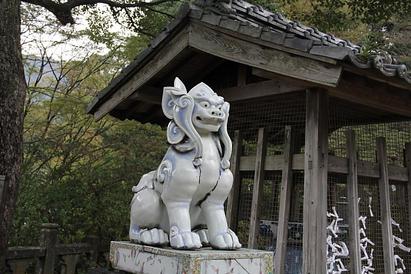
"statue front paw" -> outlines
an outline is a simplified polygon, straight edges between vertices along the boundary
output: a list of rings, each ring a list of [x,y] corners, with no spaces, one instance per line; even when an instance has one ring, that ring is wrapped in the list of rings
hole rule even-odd
[[[176,249],[197,249],[202,247],[199,235],[193,232],[189,231],[181,231],[175,226],[174,226],[170,228],[170,246]]]
[[[166,245],[169,243],[167,232],[166,234],[162,229],[152,228],[154,229],[143,229],[139,231],[136,236],[132,238],[132,242],[133,241],[147,245],[159,246]]]
[[[201,242],[202,246],[209,246],[210,242],[209,244],[208,235],[208,230],[206,229],[200,229],[195,231],[199,237]]]
[[[241,245],[239,241],[237,236],[232,230],[228,229],[228,231],[217,235],[211,239],[210,238],[210,243],[212,247],[216,249],[233,250],[241,248]]]

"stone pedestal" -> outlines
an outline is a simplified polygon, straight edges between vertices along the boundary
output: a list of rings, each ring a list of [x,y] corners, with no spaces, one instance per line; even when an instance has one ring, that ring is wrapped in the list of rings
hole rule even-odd
[[[273,252],[245,249],[233,251],[214,250],[210,248],[203,248],[199,250],[191,251],[186,251],[176,250],[169,248],[163,248],[147,246],[126,242],[112,241],[110,249],[110,260],[114,268],[131,273],[146,274],[209,274],[214,273],[253,274],[273,274]]]

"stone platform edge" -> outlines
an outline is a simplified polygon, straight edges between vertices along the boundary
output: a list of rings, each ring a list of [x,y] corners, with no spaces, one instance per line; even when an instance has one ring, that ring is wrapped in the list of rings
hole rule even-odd
[[[238,250],[217,250],[210,248],[203,248],[196,250],[176,250],[169,247],[160,247],[150,246],[133,243],[126,241],[112,241],[110,247],[110,261],[113,267],[117,267],[115,250],[122,249],[130,250],[131,254],[145,253],[173,258],[180,258],[180,262],[184,265],[183,269],[192,269],[194,273],[200,273],[200,267],[201,261],[224,260],[235,260],[235,261],[243,259],[261,259],[264,263],[264,269],[263,273],[273,273],[273,252],[260,250],[248,249],[242,248]],[[127,270],[125,269],[118,268],[121,270]]]

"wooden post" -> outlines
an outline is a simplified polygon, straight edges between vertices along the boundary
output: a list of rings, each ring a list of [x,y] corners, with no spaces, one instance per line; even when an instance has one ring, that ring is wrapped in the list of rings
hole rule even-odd
[[[264,128],[260,128],[258,132],[258,136],[256,156],[255,169],[254,180],[252,201],[250,218],[249,235],[248,244],[248,248],[256,248],[257,233],[259,233],[259,215],[260,199],[263,188],[264,180],[264,171],[266,151],[266,132]]]
[[[43,274],[54,274],[55,267],[57,255],[56,252],[56,247],[58,239],[58,224],[48,223],[44,224],[42,224],[41,234],[41,246],[46,249],[45,250],[45,256],[43,270]]]
[[[240,160],[242,153],[242,139],[240,131],[236,130],[234,133],[233,145],[233,149],[231,159],[231,163],[230,168],[233,174],[233,185],[227,201],[227,205],[226,212],[228,225],[233,231],[237,231],[238,200],[239,196],[240,188],[240,174],[239,170]]]
[[[89,259],[91,262],[93,267],[97,266],[98,261],[99,249],[100,242],[98,237],[96,236],[88,236],[86,239],[87,243],[90,245],[91,249]]]
[[[241,87],[246,85],[247,83],[247,69],[248,67],[244,65],[240,64],[238,64],[237,81],[237,87]]]
[[[293,145],[293,135],[291,126],[285,126],[285,138],[283,156],[284,160],[283,164],[284,164],[282,171],[281,186],[279,209],[278,225],[275,257],[274,264],[275,274],[280,274],[285,273],[285,261],[287,249],[288,230],[288,226],[290,207],[290,203],[292,187],[292,167]]]
[[[352,130],[347,130],[346,135],[347,144],[348,162],[347,192],[348,212],[349,236],[350,265],[350,273],[361,273],[361,254],[360,250],[359,217],[358,182],[358,176],[357,149],[356,145],[355,132]]]
[[[0,208],[2,207],[3,195],[4,190],[5,186],[5,177],[4,175],[0,175]]]
[[[386,143],[385,138],[379,137],[377,140],[377,156],[380,172],[379,185],[379,189],[382,227],[383,248],[384,258],[384,263],[385,273],[395,273],[394,259],[393,240],[391,217],[390,191],[388,175],[388,171],[386,149]]]
[[[37,274],[43,274],[44,262],[41,258],[36,258],[35,263],[35,268],[34,273]]]
[[[74,255],[70,255],[62,256],[62,261],[63,259],[64,264],[61,270],[61,274],[75,274],[76,272],[77,264],[79,260],[80,256],[80,254],[76,254]]]
[[[306,91],[306,121],[304,171],[304,197],[303,220],[303,274],[326,274],[326,233],[327,219],[326,215],[327,211],[327,182],[328,158],[328,96],[325,90],[314,89]]]
[[[411,143],[406,143],[405,146],[405,163],[407,168],[408,178],[407,190],[408,206],[408,219],[410,227],[411,227]]]

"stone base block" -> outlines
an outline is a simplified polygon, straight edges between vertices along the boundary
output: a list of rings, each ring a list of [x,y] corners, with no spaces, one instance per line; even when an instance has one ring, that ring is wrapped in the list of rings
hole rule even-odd
[[[203,248],[199,250],[191,251],[186,251],[176,250],[169,248],[163,248],[140,245],[128,242],[112,241],[110,249],[110,260],[114,268],[131,273],[146,274],[209,274],[214,273],[253,274],[273,274],[273,252],[247,249],[242,249],[234,251],[230,251],[214,250],[210,248]]]

